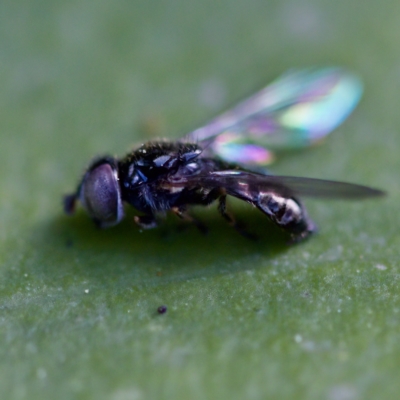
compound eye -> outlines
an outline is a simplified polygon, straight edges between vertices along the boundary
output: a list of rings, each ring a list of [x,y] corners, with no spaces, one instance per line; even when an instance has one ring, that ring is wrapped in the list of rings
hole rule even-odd
[[[79,196],[82,204],[88,213],[100,227],[106,227],[115,225],[123,218],[123,210],[120,189],[117,177],[117,173],[114,167],[108,163],[104,163],[97,166],[87,172],[83,179]]]

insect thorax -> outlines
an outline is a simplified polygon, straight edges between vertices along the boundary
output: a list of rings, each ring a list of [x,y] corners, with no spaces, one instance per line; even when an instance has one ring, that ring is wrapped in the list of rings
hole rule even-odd
[[[168,178],[179,171],[184,170],[188,173],[192,173],[198,166],[194,160],[201,154],[201,149],[197,144],[180,142],[166,141],[159,141],[146,143],[130,153],[119,162],[119,176],[123,199],[139,210],[147,212],[150,210],[165,210],[169,209],[179,195],[182,190],[168,186]]]

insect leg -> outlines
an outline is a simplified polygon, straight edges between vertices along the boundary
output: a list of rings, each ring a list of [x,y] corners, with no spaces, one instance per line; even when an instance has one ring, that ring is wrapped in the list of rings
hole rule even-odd
[[[239,224],[231,214],[227,212],[226,207],[226,198],[227,198],[226,194],[222,194],[219,198],[218,210],[224,219],[239,233],[243,236],[250,239],[255,240],[258,238],[255,235],[248,232]]]
[[[145,229],[151,229],[157,227],[157,225],[158,225],[155,217],[151,214],[148,215],[138,216],[133,217],[135,222],[140,228]]]
[[[207,234],[208,233],[208,229],[203,223],[192,216],[186,212],[186,210],[182,207],[174,207],[170,209],[173,213],[183,220],[187,221],[194,224],[199,231],[203,234]]]

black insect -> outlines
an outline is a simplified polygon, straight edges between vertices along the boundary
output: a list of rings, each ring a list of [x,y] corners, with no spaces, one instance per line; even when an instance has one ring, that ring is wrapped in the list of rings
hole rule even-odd
[[[272,160],[272,150],[276,151],[307,146],[321,139],[339,124],[350,113],[357,103],[361,93],[361,84],[355,76],[336,68],[315,71],[298,71],[285,75],[263,90],[229,111],[216,118],[207,125],[192,132],[180,141],[161,140],[145,143],[121,159],[108,156],[96,159],[86,171],[75,193],[64,197],[64,208],[67,214],[73,214],[77,199],[97,225],[102,228],[113,226],[120,222],[124,216],[124,203],[128,203],[142,214],[134,219],[141,228],[152,228],[157,226],[157,215],[170,211],[181,218],[194,223],[200,230],[205,231],[204,225],[189,214],[190,207],[194,205],[208,205],[217,200],[220,214],[240,232],[246,235],[226,209],[226,200],[229,195],[245,201],[255,206],[274,223],[289,233],[293,241],[305,240],[316,228],[298,197],[305,196],[332,198],[362,199],[382,195],[383,191],[355,184],[307,178],[268,175],[254,171]]]

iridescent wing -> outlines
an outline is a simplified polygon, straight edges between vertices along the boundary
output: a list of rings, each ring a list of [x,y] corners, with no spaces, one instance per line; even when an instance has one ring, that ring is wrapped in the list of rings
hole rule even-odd
[[[215,171],[204,175],[181,177],[171,177],[169,183],[171,186],[189,188],[199,186],[210,189],[223,188],[230,195],[252,202],[256,200],[260,193],[271,192],[285,197],[302,196],[306,196],[320,198],[343,199],[358,200],[386,195],[383,191],[365,186],[343,182],[301,177],[280,176],[266,175],[251,172],[236,170]]]
[[[357,76],[343,69],[331,67],[323,69],[313,69],[290,71],[280,77],[271,84],[230,110],[215,118],[208,124],[188,134],[185,139],[189,141],[201,142],[204,146],[206,155],[216,155],[230,162],[251,165],[267,165],[273,160],[274,152],[306,147],[318,142],[344,121],[356,106],[362,94],[362,84]]]

